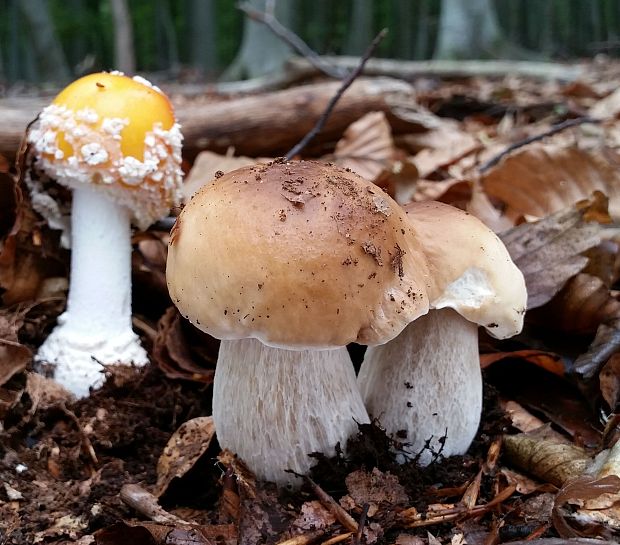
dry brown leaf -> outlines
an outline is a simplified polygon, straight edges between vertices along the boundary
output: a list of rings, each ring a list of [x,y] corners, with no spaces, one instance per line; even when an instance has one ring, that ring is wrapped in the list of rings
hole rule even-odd
[[[582,354],[575,360],[571,372],[578,379],[586,382],[597,376],[603,366],[613,354],[620,350],[620,324],[616,322],[610,325],[605,324],[601,324],[598,329],[594,339],[586,352]]]
[[[216,543],[224,545],[237,545],[237,532],[234,525],[200,525],[184,526],[164,525],[152,522],[121,522],[97,531],[95,535],[97,545],[212,545]]]
[[[562,509],[566,503],[581,505],[587,502],[596,499],[605,494],[618,494],[620,491],[620,477],[613,475],[601,478],[590,476],[583,476],[572,480],[565,485],[559,492],[556,498],[552,513],[552,519],[555,528],[561,536],[567,538],[586,535],[572,527],[568,524],[562,514]]]
[[[330,526],[336,522],[335,517],[317,500],[304,502],[301,508],[300,513],[293,523],[294,527],[304,530],[313,530],[324,529]]]
[[[522,405],[512,400],[500,401],[500,405],[508,416],[513,427],[524,433],[531,432],[540,428],[545,425],[545,423],[525,409]],[[557,438],[561,437],[559,433],[548,427],[548,428]]]
[[[536,365],[550,372],[559,376],[564,376],[564,367],[561,356],[555,353],[536,350],[522,350],[511,352],[500,352],[484,354],[479,355],[482,369],[485,369],[494,363],[506,359],[520,359]]]
[[[620,318],[620,302],[612,296],[609,289],[600,278],[589,274],[579,273],[567,282],[560,292],[546,305],[529,316],[534,321],[560,331],[577,334],[590,334],[595,332],[602,323],[610,323]]]
[[[620,401],[620,352],[612,355],[599,373],[599,380],[601,393],[609,408],[614,409]]]
[[[22,203],[21,192],[14,178],[7,173],[0,170],[0,254],[2,251],[4,241],[8,236],[15,235],[19,226],[18,224],[19,212]]]
[[[196,158],[190,171],[186,177],[182,189],[182,196],[184,201],[189,200],[193,194],[203,186],[213,181],[216,177],[218,171],[225,173],[244,166],[254,165],[262,161],[261,160],[249,157],[228,155],[222,155],[209,151],[202,151]]]
[[[583,218],[588,208],[577,209],[573,206],[568,209],[557,212],[535,223],[519,225],[500,235],[512,258],[524,275],[528,291],[528,309],[539,307],[551,300],[560,290],[569,279],[581,271],[587,265],[588,259],[580,254],[599,244],[602,228],[600,224],[595,222],[586,222]],[[599,206],[594,198],[593,206]]]
[[[198,417],[183,423],[174,433],[169,440],[157,463],[157,482],[152,493],[157,497],[162,496],[174,478],[179,478],[189,471],[208,448],[215,433],[215,427],[212,417]]]
[[[518,493],[523,494],[530,494],[540,489],[541,488],[541,484],[526,476],[506,468],[502,468],[500,471],[507,483],[515,486]]]
[[[64,404],[74,400],[74,396],[60,384],[52,379],[37,373],[28,372],[26,378],[26,384],[25,391],[29,396],[31,400],[31,406],[29,412],[32,416],[37,410],[44,410]]]
[[[360,470],[354,471],[347,476],[345,480],[348,492],[345,501],[350,508],[356,508],[359,512],[364,504],[369,504],[368,516],[371,517],[382,507],[391,508],[408,503],[409,499],[404,488],[399,482],[396,476],[389,473],[384,473],[374,467],[371,472]]]
[[[481,148],[481,144],[475,136],[463,129],[461,124],[453,120],[441,119],[440,125],[432,130],[420,133],[409,134],[403,137],[404,142],[412,152],[417,152],[413,160],[420,173],[421,177],[426,177],[439,169],[445,168]]]
[[[354,172],[370,181],[375,181],[383,171],[390,171],[395,152],[394,145],[391,134],[391,129],[384,112],[369,112],[348,127],[341,138],[337,143],[333,155],[329,157],[338,165],[344,168],[349,168]]]
[[[576,446],[545,439],[540,440],[528,434],[504,435],[504,447],[506,456],[510,463],[520,468],[542,480],[560,487],[570,480],[581,476],[591,461],[583,449]]]
[[[600,191],[609,197],[609,214],[616,220],[620,219],[620,173],[615,165],[606,160],[601,153],[583,150],[577,147],[564,148],[549,144],[536,143],[525,147],[504,158],[500,163],[485,172],[481,178],[482,186],[488,195],[504,203],[506,207],[505,214],[511,217],[524,216],[534,218],[542,218],[573,205],[578,201],[589,198],[594,191]]]
[[[413,196],[416,192],[416,183],[419,177],[417,169],[413,163],[409,161],[405,156],[394,160],[390,171],[384,171],[374,183],[382,188],[400,204],[404,204],[413,200]]]
[[[157,326],[157,332],[154,342],[152,359],[169,378],[191,380],[210,384],[213,380],[215,364],[217,357],[219,341],[199,330],[182,318],[175,306],[169,308],[160,319]]]
[[[19,309],[15,311],[3,310],[0,314],[0,386],[4,385],[16,374],[22,372],[31,361],[33,356],[31,350],[18,341],[18,332],[23,323],[25,313],[23,309]]]
[[[620,89],[616,89],[614,92],[599,100],[591,106],[588,113],[591,117],[599,119],[612,118],[617,118],[620,114]]]
[[[471,192],[471,197],[466,206],[466,211],[475,216],[496,233],[504,232],[514,226],[514,221],[494,206],[486,193],[481,188],[479,183],[474,183]]]

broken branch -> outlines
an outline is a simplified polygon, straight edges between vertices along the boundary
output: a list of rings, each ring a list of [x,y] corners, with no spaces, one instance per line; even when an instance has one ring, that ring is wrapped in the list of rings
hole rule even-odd
[[[348,76],[342,83],[339,89],[329,102],[325,110],[312,129],[306,134],[302,140],[287,153],[285,157],[288,161],[301,152],[308,144],[322,129],[335,106],[345,92],[362,72],[365,65],[374,52],[379,43],[380,43],[387,33],[387,29],[384,29],[379,32],[370,45],[361,59],[358,66]]]

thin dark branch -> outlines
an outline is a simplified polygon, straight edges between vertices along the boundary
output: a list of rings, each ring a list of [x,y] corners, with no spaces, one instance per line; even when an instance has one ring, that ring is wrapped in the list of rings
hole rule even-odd
[[[479,167],[479,171],[482,173],[499,163],[502,158],[508,155],[512,152],[531,143],[542,140],[547,137],[551,136],[567,129],[573,127],[586,123],[591,123],[596,124],[601,122],[602,120],[585,116],[579,118],[571,119],[554,125],[548,130],[540,134],[526,138],[514,143]]]
[[[379,44],[387,33],[387,29],[383,29],[376,36],[364,54],[355,70],[352,71],[344,81],[336,93],[329,102],[325,110],[313,128],[306,134],[303,139],[285,155],[285,159],[289,160],[296,155],[298,155],[323,128],[337,103],[347,89],[362,72],[366,63],[373,54]]]
[[[263,24],[273,32],[274,34],[291,47],[299,54],[308,60],[308,62],[318,70],[328,76],[338,79],[343,78],[347,73],[345,70],[334,67],[323,59],[321,56],[308,46],[300,37],[284,26],[277,20],[273,13],[273,6],[267,6],[265,13],[255,9],[248,2],[242,2],[237,4],[237,8],[242,11],[250,18],[255,21]]]
[[[358,523],[358,527],[357,531],[354,535],[352,541],[352,545],[361,545],[361,539],[363,535],[363,531],[366,524],[369,507],[369,503],[364,503],[361,515]]]

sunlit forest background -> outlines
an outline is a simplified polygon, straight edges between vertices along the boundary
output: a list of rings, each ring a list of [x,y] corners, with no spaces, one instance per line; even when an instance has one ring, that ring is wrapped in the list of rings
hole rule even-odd
[[[239,79],[260,73],[260,66],[254,66],[255,71],[231,70],[243,40],[245,17],[232,0],[0,0],[0,80],[1,84],[60,82],[100,69],[127,68],[181,81],[211,81],[217,79]],[[448,55],[437,47],[442,27],[442,12],[455,8],[455,2],[435,0],[279,0],[275,12],[282,24],[299,35],[320,54],[360,55],[381,27],[391,31],[379,48],[376,56],[405,59],[426,59]],[[461,2],[481,13],[496,26],[496,47],[481,51],[460,51],[460,56],[512,58],[540,60],[565,60],[602,54],[616,55],[620,49],[620,3],[616,0],[477,0]],[[265,6],[265,0],[252,0],[258,10]]]

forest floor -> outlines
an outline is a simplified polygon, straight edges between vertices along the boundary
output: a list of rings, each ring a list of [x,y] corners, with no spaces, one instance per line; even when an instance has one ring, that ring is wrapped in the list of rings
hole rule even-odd
[[[34,372],[32,355],[49,334],[65,304],[68,281],[68,251],[60,247],[60,237],[33,211],[23,180],[9,159],[0,171],[0,284],[3,304],[0,317],[0,544],[184,544],[331,543],[408,545],[530,543],[550,545],[617,542],[620,531],[620,473],[617,406],[620,395],[620,306],[617,289],[620,276],[620,173],[620,66],[599,61],[572,82],[506,77],[415,78],[390,112],[359,111],[342,133],[313,147],[311,155],[350,168],[381,186],[401,203],[436,199],[466,209],[498,233],[526,278],[529,297],[524,333],[501,343],[480,331],[480,354],[485,381],[484,411],[476,440],[465,456],[443,458],[440,452],[428,467],[395,463],[392,443],[377,424],[361,426],[345,452],[331,459],[317,455],[317,465],[298,490],[277,490],[272,484],[257,482],[241,461],[219,447],[211,419],[211,386],[219,342],[190,326],[170,304],[165,281],[167,231],[135,232],[133,262],[134,324],[152,360],[145,368],[105,365],[106,384],[85,399],[75,400],[51,379]],[[206,151],[186,161],[186,195],[221,171],[265,160]],[[361,348],[350,347],[354,363],[360,365]],[[402,122],[404,100],[409,122]],[[415,131],[410,123],[415,109]]]

